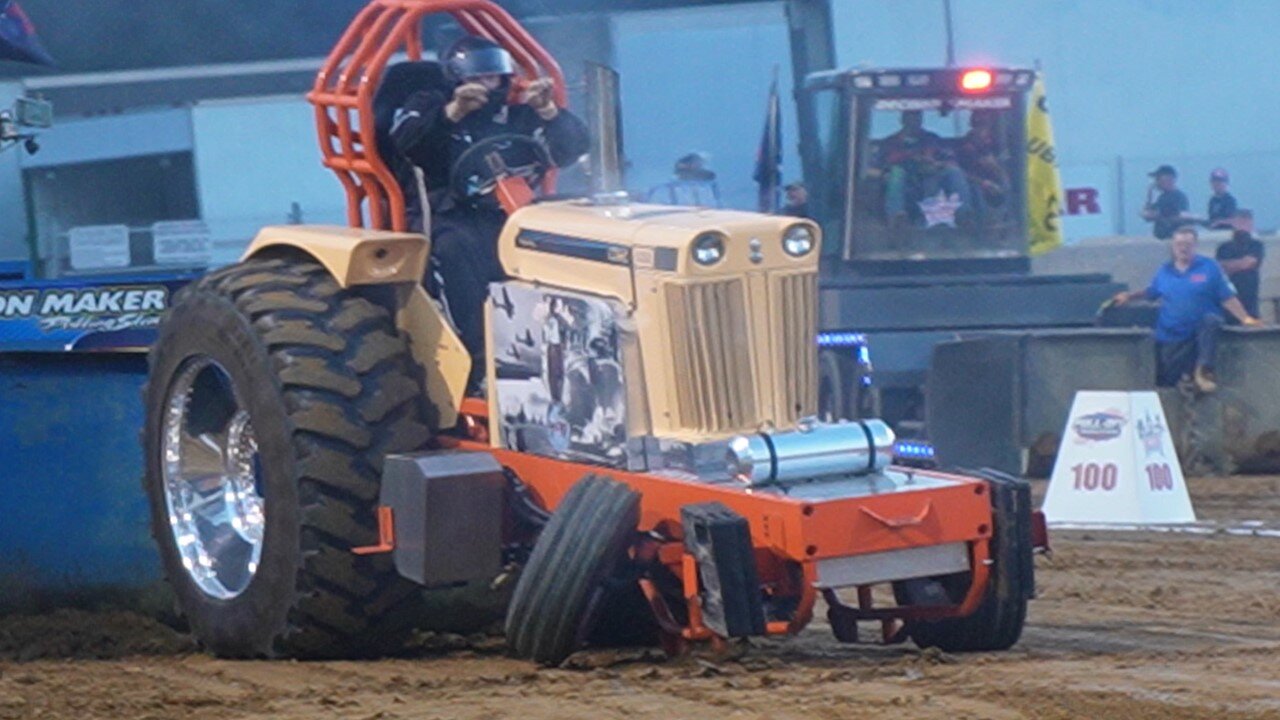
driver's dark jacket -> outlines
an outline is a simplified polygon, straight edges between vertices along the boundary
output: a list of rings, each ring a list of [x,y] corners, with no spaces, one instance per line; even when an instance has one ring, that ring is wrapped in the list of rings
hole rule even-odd
[[[525,135],[544,141],[556,166],[569,166],[589,150],[589,133],[585,123],[564,109],[551,121],[545,121],[528,105],[504,105],[495,112],[486,107],[474,111],[455,124],[445,116],[444,109],[452,92],[451,88],[448,94],[435,90],[420,91],[409,97],[398,111],[390,134],[395,147],[402,156],[394,165],[412,215],[416,214],[418,199],[411,166],[405,160],[422,168],[433,211],[440,212],[452,209],[457,200],[448,196],[449,172],[457,159],[472,145],[486,138],[503,134]]]

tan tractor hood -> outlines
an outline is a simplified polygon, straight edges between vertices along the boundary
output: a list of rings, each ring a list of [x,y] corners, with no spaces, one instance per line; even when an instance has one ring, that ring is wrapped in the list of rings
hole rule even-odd
[[[634,302],[633,269],[648,269],[690,277],[724,275],[766,270],[816,268],[818,247],[801,259],[783,253],[780,239],[789,227],[803,222],[817,237],[817,226],[806,220],[747,212],[644,204],[594,205],[584,200],[533,205],[519,210],[509,219],[500,240],[500,258],[507,272],[515,278],[614,297],[629,303]],[[708,232],[722,235],[726,248],[724,260],[706,268],[692,262],[690,251],[694,239]]]

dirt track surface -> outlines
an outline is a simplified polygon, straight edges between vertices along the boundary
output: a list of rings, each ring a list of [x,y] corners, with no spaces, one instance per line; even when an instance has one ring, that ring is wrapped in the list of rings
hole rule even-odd
[[[885,648],[838,645],[821,621],[795,639],[759,643],[737,659],[688,658],[671,661],[640,651],[585,653],[570,659],[574,669],[541,670],[503,656],[498,641],[436,637],[413,659],[339,663],[225,662],[190,653],[184,639],[138,617],[65,613],[53,617],[0,619],[0,718],[278,719],[349,718],[360,720],[518,718],[522,720],[740,718],[1118,718],[1125,720],[1204,718],[1280,718],[1280,537],[1062,531],[1054,534],[1055,555],[1037,559],[1039,593],[1022,641],[1012,652],[950,656],[904,646]],[[1273,477],[1193,480],[1193,499],[1203,520],[1260,521],[1280,529],[1280,481]]]

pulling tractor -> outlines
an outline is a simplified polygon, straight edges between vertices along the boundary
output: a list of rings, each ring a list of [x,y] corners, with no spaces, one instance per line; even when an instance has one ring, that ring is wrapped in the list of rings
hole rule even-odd
[[[144,443],[153,528],[166,572],[194,633],[208,652],[227,657],[363,657],[395,649],[423,615],[426,592],[442,588],[492,588],[510,582],[505,628],[512,653],[543,664],[557,664],[584,644],[643,639],[677,652],[693,643],[796,633],[808,624],[822,595],[837,639],[856,642],[860,623],[873,623],[885,640],[960,651],[1007,649],[1018,640],[1033,587],[1034,518],[1024,482],[990,472],[958,474],[894,467],[890,429],[880,421],[818,422],[816,304],[819,228],[808,221],[738,212],[632,204],[613,196],[554,198],[555,171],[541,152],[530,173],[525,144],[507,139],[481,141],[461,186],[496,197],[509,215],[498,244],[507,278],[489,287],[485,398],[467,395],[471,362],[442,304],[424,288],[430,234],[407,231],[403,193],[378,150],[376,96],[393,55],[422,63],[422,17],[449,12],[464,31],[499,42],[517,61],[521,80],[550,76],[565,103],[563,75],[552,57],[502,9],[487,0],[373,0],[355,19],[321,69],[312,92],[323,157],[346,189],[350,227],[287,226],[263,228],[238,263],[210,273],[177,297],[151,353]]]

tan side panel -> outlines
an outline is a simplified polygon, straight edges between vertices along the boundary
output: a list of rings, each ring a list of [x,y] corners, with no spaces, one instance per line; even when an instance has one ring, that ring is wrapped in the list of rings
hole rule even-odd
[[[301,250],[319,261],[343,288],[357,285],[411,282],[420,283],[424,275],[429,249],[429,241],[422,234],[378,231],[332,226],[271,226],[262,228],[245,253],[245,260],[273,247],[289,247]]]
[[[759,411],[757,421],[762,425],[771,423],[778,426],[780,419],[775,412],[774,389],[783,379],[778,376],[779,368],[775,362],[774,343],[778,330],[772,319],[769,292],[769,279],[765,273],[756,271],[743,276],[748,288],[746,304],[750,313],[750,323],[755,336],[749,350],[755,362],[756,372],[753,387]]]
[[[643,353],[642,369],[652,434],[665,438],[693,440],[694,433],[682,432],[677,421],[676,392],[672,366],[666,304],[663,300],[662,283],[672,278],[670,274],[638,269],[635,273],[636,300],[637,309],[635,315],[636,336]]]
[[[669,325],[669,337],[679,425],[684,429],[709,434],[748,430],[756,426],[759,414],[756,394],[752,336],[746,299],[746,279],[733,277],[699,282],[672,282],[664,284],[663,291]]]
[[[644,367],[643,343],[640,338],[638,327],[633,316],[620,322],[619,326],[622,345],[620,349],[623,360],[627,395],[628,423],[627,431],[629,437],[645,437],[653,434],[652,416],[650,411]]]
[[[775,329],[770,343],[776,380],[773,385],[775,421],[779,426],[791,426],[800,418],[816,414],[818,378],[817,371],[817,278],[814,272],[793,272],[789,273],[772,273],[769,277],[769,324]]]
[[[397,317],[397,327],[409,337],[411,352],[423,371],[427,396],[437,412],[437,430],[453,428],[458,423],[458,413],[465,391],[471,367],[472,358],[437,306],[419,283],[401,289],[402,299]]]

